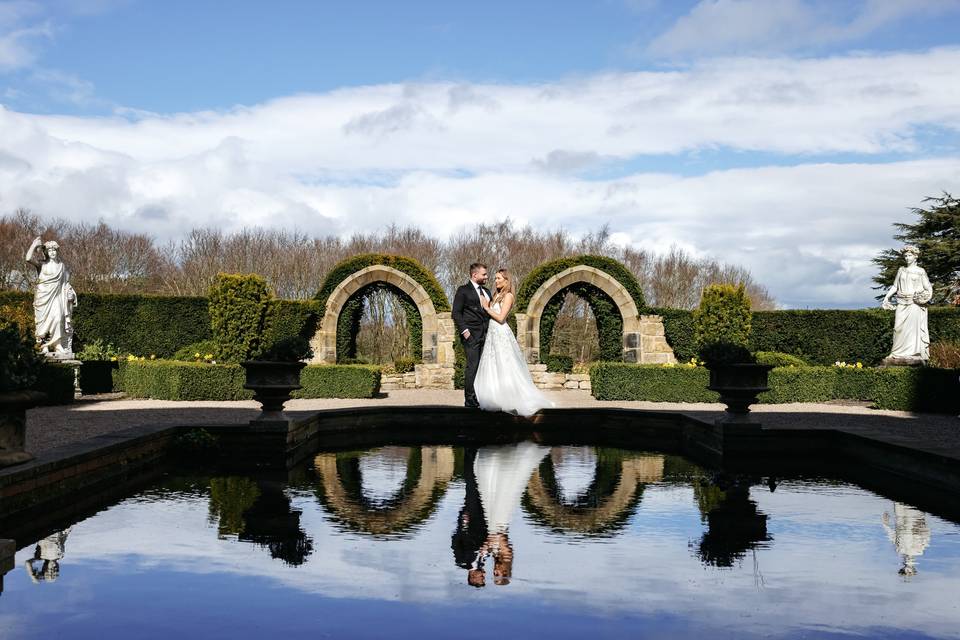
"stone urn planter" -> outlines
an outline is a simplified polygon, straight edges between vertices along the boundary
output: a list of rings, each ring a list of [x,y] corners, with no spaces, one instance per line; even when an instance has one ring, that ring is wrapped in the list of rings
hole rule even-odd
[[[246,377],[244,388],[254,391],[254,399],[261,404],[262,412],[255,421],[286,421],[287,419],[283,412],[284,405],[291,397],[292,392],[301,388],[300,381],[300,373],[307,363],[296,361],[283,361],[252,360],[239,363],[245,370]]]
[[[710,379],[708,389],[720,393],[720,401],[727,405],[727,413],[726,420],[736,422],[746,422],[750,409],[750,405],[757,403],[759,394],[769,390],[768,381],[769,372],[774,367],[770,365],[750,363],[739,363],[735,364],[718,364],[709,368]]]
[[[23,463],[31,460],[35,457],[24,450],[25,445],[26,411],[41,404],[46,398],[46,393],[30,390],[0,391],[0,468]]]
[[[89,395],[105,393],[110,393],[113,389],[113,371],[118,368],[118,362],[106,360],[85,360],[80,367],[79,372],[79,384],[80,390],[83,395]]]

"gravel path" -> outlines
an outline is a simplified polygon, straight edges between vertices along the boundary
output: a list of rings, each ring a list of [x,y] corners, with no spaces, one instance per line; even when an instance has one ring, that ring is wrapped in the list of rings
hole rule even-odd
[[[149,425],[189,425],[245,423],[258,414],[258,404],[253,401],[221,402],[185,402],[154,400],[103,399],[83,399],[71,405],[37,408],[28,412],[27,451],[39,453],[61,445],[132,426]],[[783,405],[756,405],[754,409],[760,422],[771,427],[805,429],[838,429],[960,458],[960,419],[954,416],[873,410],[856,403],[800,403]],[[294,416],[302,416],[318,410],[359,406],[388,406],[463,405],[462,391],[423,390],[387,391],[380,398],[360,400],[323,399],[293,400],[287,404],[287,412]],[[546,392],[558,407],[613,407],[680,412],[710,420],[722,413],[723,404],[598,401],[587,391]]]

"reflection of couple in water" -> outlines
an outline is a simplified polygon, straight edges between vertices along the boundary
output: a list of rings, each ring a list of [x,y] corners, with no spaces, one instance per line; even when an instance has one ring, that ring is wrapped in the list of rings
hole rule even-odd
[[[483,587],[486,583],[486,560],[492,556],[494,585],[509,585],[513,569],[513,549],[508,537],[509,523],[532,474],[550,449],[529,441],[520,444],[484,447],[465,451],[465,465],[466,499],[451,541],[457,565],[468,570],[467,582],[472,586]]]

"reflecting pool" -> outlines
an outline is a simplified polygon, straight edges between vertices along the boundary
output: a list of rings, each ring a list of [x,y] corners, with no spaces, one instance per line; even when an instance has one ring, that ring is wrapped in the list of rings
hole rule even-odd
[[[706,470],[678,456],[598,447],[552,447],[525,442],[475,448],[441,446],[385,447],[363,451],[323,452],[290,474],[210,477],[170,475],[81,521],[60,523],[37,540],[19,540],[15,569],[5,575],[0,600],[0,638],[172,637],[241,638],[290,635],[339,638],[644,637],[958,637],[960,628],[960,525],[846,483],[828,479],[735,476]]]

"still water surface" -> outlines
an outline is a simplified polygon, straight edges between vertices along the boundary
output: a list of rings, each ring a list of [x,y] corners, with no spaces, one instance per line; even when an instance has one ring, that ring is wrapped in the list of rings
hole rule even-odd
[[[960,526],[851,485],[822,479],[784,480],[716,475],[676,456],[589,447],[549,447],[528,443],[473,449],[446,447],[387,447],[360,452],[322,453],[289,476],[172,477],[37,541],[23,541],[0,597],[0,638],[247,638],[282,635],[338,638],[685,637],[959,637],[960,629]]]

